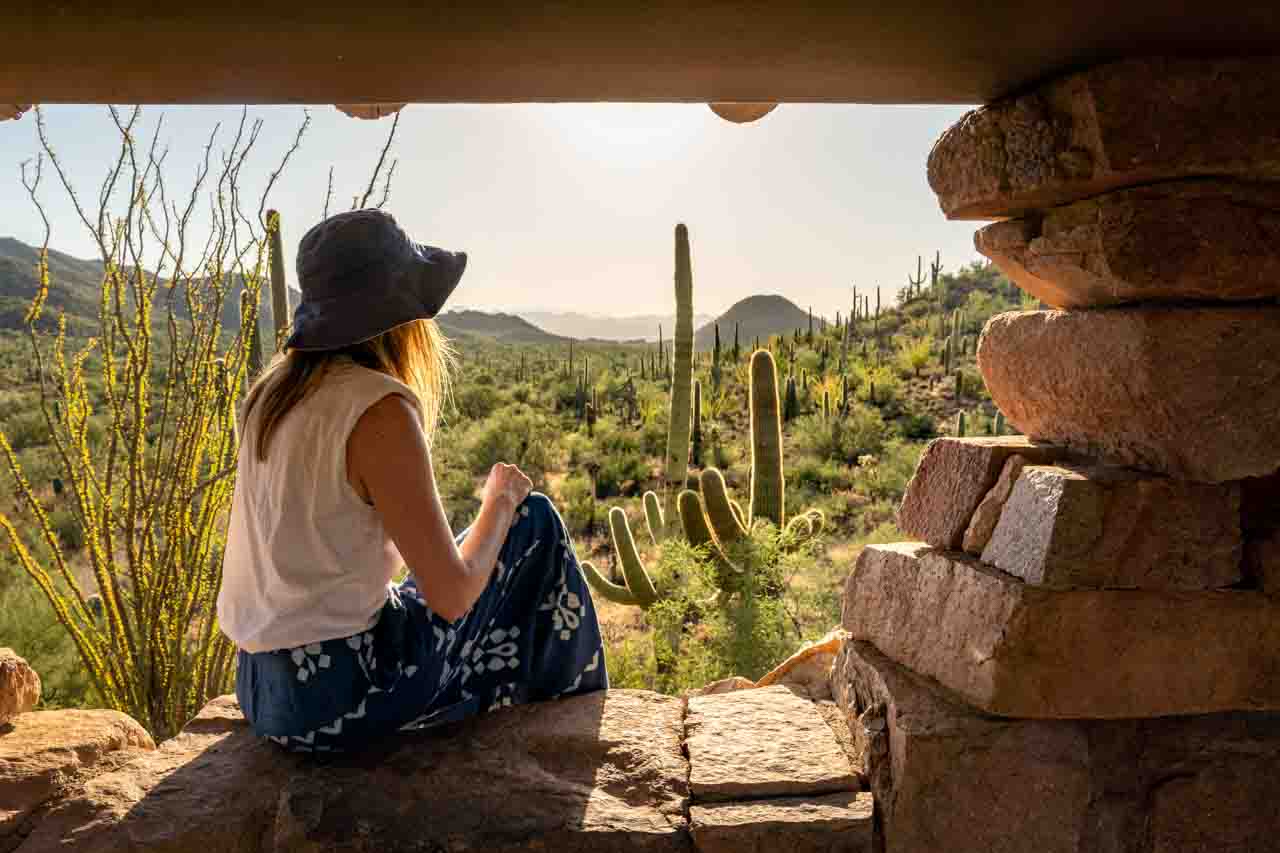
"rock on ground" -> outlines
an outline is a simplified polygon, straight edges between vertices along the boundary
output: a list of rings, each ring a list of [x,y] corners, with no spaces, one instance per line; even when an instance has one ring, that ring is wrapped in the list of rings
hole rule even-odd
[[[1048,463],[1063,457],[1068,452],[1063,448],[1032,442],[1021,436],[1000,437],[940,438],[931,442],[920,459],[897,514],[897,526],[906,533],[930,544],[945,549],[959,549],[971,520],[983,499],[996,484],[1005,463],[1014,455],[1021,455],[1027,462]]]
[[[31,830],[30,821],[34,813],[69,787],[113,768],[144,751],[155,749],[152,739],[141,726],[125,714],[109,710],[54,710],[24,713],[0,729],[0,850],[8,850]]]
[[[698,853],[835,853],[873,853],[873,799],[871,794],[847,792],[812,798],[781,798],[732,803],[710,803],[691,807],[691,827],[694,844]]]
[[[1280,411],[1280,305],[1256,305],[1247,307],[1125,308],[1103,310],[1012,312],[996,316],[987,323],[978,346],[978,364],[993,399],[1012,423],[1032,438],[1061,444],[1104,460],[1199,482],[1220,482],[1267,475],[1280,470],[1280,444],[1275,435],[1276,413]]]
[[[1280,782],[1280,713],[1238,713],[1128,721],[1048,721],[999,719],[977,712],[932,682],[890,661],[869,643],[847,643],[837,664],[835,692],[851,723],[863,728],[869,743],[869,774],[883,828],[885,853],[1239,853],[1273,849],[1280,832],[1280,811],[1274,808],[1274,791]]]
[[[865,547],[846,585],[843,624],[854,639],[870,642],[891,659],[937,681],[980,710],[1007,717],[1120,719],[1241,710],[1280,710],[1280,602],[1255,591],[1052,590],[1028,584],[961,554],[935,550],[920,542]]]
[[[1280,58],[1207,59],[1140,58],[1099,66],[1049,82],[1037,90],[974,110],[946,131],[935,144],[928,161],[928,179],[945,214],[952,219],[997,219],[1062,205],[1123,187],[1191,177],[1217,176],[1255,180],[1280,180],[1280,102],[1273,95],[1280,87]]]
[[[1017,220],[994,223],[977,232],[974,245],[1021,288],[1054,308],[1085,308],[1123,304],[1190,301],[1250,301],[1280,296],[1280,185],[1210,180],[1170,182],[1116,191]]]
[[[686,746],[691,767],[689,782],[692,795],[699,801],[753,799],[859,791],[859,780],[830,728],[812,702],[779,685],[722,695],[689,698],[686,722]]]
[[[1212,589],[1233,586],[1241,581],[1242,538],[1240,484],[1199,484],[1142,474],[1129,469],[1099,466],[1029,466],[1023,469],[1003,507],[993,534],[981,555],[982,561],[1032,584],[1056,588]]]
[[[19,714],[31,711],[39,703],[41,692],[41,683],[38,675],[23,658],[19,656],[10,648],[0,648],[0,726],[3,726]]]

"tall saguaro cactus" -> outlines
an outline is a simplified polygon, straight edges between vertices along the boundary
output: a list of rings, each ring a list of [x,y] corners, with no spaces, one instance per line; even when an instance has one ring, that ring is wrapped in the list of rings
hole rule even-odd
[[[289,327],[289,311],[285,276],[280,214],[273,209],[267,212],[267,220],[270,243],[270,276],[272,300],[272,314],[274,338],[271,349],[272,353],[278,351],[283,344]]]
[[[676,325],[674,339],[674,355],[664,487],[664,537],[669,538],[680,530],[677,505],[679,492],[684,489],[687,473],[691,423],[690,414],[692,391],[693,351],[692,273],[688,230],[684,224],[677,224],[675,231],[675,269],[674,284],[676,303]]]
[[[679,223],[675,230],[675,271],[674,282],[677,310],[663,501],[652,491],[644,493],[643,504],[647,526],[654,545],[683,532],[679,500],[687,478],[690,447],[693,361],[692,276],[688,232],[685,225]],[[584,574],[595,590],[606,599],[647,609],[659,600],[660,596],[641,560],[624,509],[615,506],[608,515],[615,554],[623,570],[625,585],[613,584],[589,562],[581,563]]]

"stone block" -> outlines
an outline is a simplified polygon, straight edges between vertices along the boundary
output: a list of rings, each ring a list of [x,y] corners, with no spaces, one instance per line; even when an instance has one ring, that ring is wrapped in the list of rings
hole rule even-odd
[[[1280,305],[1257,305],[1246,307],[1161,307],[1074,311],[1010,312],[989,320],[978,345],[978,363],[991,396],[1010,422],[1034,439],[1062,444],[1107,461],[1202,482],[1221,482],[1268,475],[1280,469],[1280,444],[1275,435],[1275,416],[1280,410]]]
[[[700,801],[775,798],[855,791],[860,789],[859,779],[831,729],[812,702],[782,685],[725,694],[690,698],[685,723],[685,743],[690,765],[689,785],[692,796]]]
[[[27,824],[34,812],[68,787],[114,768],[124,761],[155,748],[152,739],[138,723],[123,713],[109,710],[54,710],[24,713],[0,728],[0,850],[10,850],[18,838],[27,834],[30,828]]]
[[[1056,588],[1177,589],[1203,590],[1234,586],[1241,581],[1242,544],[1239,484],[1196,484],[1121,468],[1095,466],[1029,466],[1023,469],[1003,507],[993,534],[981,555],[982,561],[1031,584]]]
[[[38,675],[23,658],[19,656],[10,648],[0,648],[0,727],[19,714],[31,711],[38,704],[41,694],[41,682]]]
[[[1127,721],[1007,720],[981,714],[936,684],[891,661],[869,643],[847,643],[838,663],[835,691],[847,716],[873,729],[868,768],[881,822],[885,853],[1175,853],[1241,853],[1271,849],[1280,833],[1280,811],[1270,805],[1280,776],[1280,714],[1238,713]]]
[[[773,853],[780,850],[789,853],[873,853],[873,802],[871,793],[839,793],[810,798],[798,797],[696,805],[691,806],[691,829],[695,848],[701,853]]]
[[[930,443],[917,465],[897,514],[898,527],[908,534],[943,549],[959,549],[970,521],[981,501],[996,484],[1005,463],[1011,456],[1018,455],[1031,462],[1048,463],[1063,457],[1067,451],[1060,447],[1032,442],[1021,436],[940,438]]]
[[[1280,602],[1255,591],[1054,590],[1028,584],[959,553],[938,551],[920,542],[865,547],[846,585],[843,624],[854,639],[871,642],[893,660],[934,679],[982,711],[1002,716],[1030,718],[1137,718],[1222,711],[1280,709]]]
[[[1280,297],[1280,185],[1209,180],[1171,182],[1116,191],[1017,220],[994,223],[977,232],[974,245],[1021,288],[1054,308],[1084,308],[1126,304],[1189,301],[1227,302],[1259,300]]]
[[[1280,102],[1274,96],[1280,88],[1280,58],[1180,59],[1158,57],[1134,59],[1103,65],[1053,80],[1036,90],[971,111],[942,135],[928,158],[928,179],[946,216],[952,219],[997,219],[1062,205],[1120,188],[1176,179],[1211,176],[1256,180],[1280,180]]]
[[[986,546],[999,521],[1005,503],[1008,499],[1019,476],[1028,463],[1027,459],[1020,455],[1014,455],[1007,459],[996,483],[982,499],[969,522],[964,534],[962,547],[965,552],[978,556]]]

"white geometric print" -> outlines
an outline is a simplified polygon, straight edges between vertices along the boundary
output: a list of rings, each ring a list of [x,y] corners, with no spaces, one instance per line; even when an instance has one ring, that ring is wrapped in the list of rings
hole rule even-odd
[[[585,613],[585,604],[576,592],[569,590],[565,565],[562,562],[559,583],[539,606],[539,611],[551,611],[553,627],[562,641],[570,640],[573,632],[579,628]]]
[[[329,655],[323,654],[321,644],[314,643],[291,649],[290,656],[293,663],[298,668],[296,675],[297,680],[304,683],[320,669],[328,669],[332,663]]]

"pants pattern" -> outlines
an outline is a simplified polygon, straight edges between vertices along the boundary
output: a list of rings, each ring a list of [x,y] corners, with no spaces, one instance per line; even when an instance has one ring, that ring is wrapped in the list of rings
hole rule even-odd
[[[374,627],[358,635],[269,652],[239,653],[236,692],[244,714],[257,733],[294,752],[340,752],[400,730],[407,731],[453,721],[506,706],[608,688],[608,676],[593,602],[559,514],[546,496],[534,493],[520,506],[488,586],[466,616],[450,624],[431,611],[412,578],[392,587]]]

